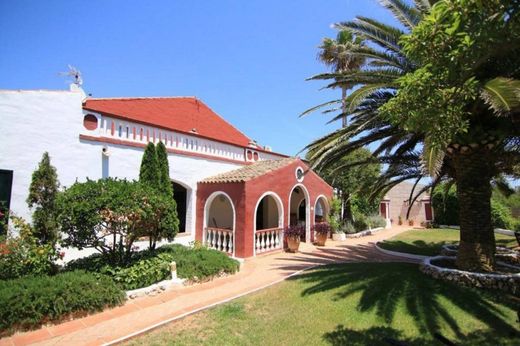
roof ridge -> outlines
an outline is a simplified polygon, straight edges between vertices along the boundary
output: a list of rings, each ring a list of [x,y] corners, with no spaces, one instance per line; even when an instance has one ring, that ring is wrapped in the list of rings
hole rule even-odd
[[[264,175],[285,167],[299,159],[298,157],[286,157],[288,158],[265,160],[259,161],[252,164],[208,177],[200,181],[202,183],[213,183],[236,182],[245,182],[250,181]],[[261,170],[255,171],[258,167],[267,166]],[[271,167],[274,163],[278,163],[278,165]]]
[[[134,97],[89,97],[86,99],[90,101],[103,100],[131,100],[150,99],[177,99],[181,98],[188,99],[193,99],[202,102],[202,101],[195,96],[138,96]]]

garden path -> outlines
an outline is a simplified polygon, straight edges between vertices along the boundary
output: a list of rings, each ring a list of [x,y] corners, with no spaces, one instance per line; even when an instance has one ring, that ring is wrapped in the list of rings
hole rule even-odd
[[[411,228],[409,227],[394,227],[369,236],[350,239],[341,242],[328,239],[326,247],[315,247],[314,245],[301,243],[300,252],[295,254],[280,252],[261,255],[243,262],[238,274],[191,286],[176,286],[156,296],[147,296],[127,301],[123,306],[111,309],[92,315],[56,325],[47,326],[34,331],[15,334],[8,338],[0,339],[0,345],[26,345],[30,344],[47,345],[103,345],[115,343],[185,316],[272,285],[313,266],[337,262],[361,262],[404,261],[417,263],[417,260],[410,260],[383,254],[374,247],[374,243],[394,236]]]

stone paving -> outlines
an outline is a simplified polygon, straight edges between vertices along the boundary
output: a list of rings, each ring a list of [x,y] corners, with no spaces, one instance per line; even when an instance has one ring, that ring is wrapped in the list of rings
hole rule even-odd
[[[272,285],[313,266],[337,262],[364,262],[403,261],[418,263],[417,260],[400,258],[384,254],[375,249],[374,243],[394,236],[411,228],[409,227],[396,227],[365,237],[345,240],[340,242],[329,239],[325,247],[316,247],[310,244],[302,243],[298,253],[277,252],[260,256],[244,261],[238,274],[191,286],[181,286],[172,288],[157,296],[147,296],[128,301],[122,306],[60,324],[46,326],[34,331],[15,334],[7,338],[0,339],[0,345],[26,345],[30,344],[45,345],[99,345],[108,344],[153,328],[190,314]]]

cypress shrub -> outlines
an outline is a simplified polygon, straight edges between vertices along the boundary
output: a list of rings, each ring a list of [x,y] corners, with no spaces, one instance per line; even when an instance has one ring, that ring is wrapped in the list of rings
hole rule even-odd
[[[169,170],[168,155],[167,150],[163,142],[159,142],[159,143],[156,147],[157,158],[158,162],[158,168],[160,192],[168,196],[173,196],[173,189],[169,174]]]
[[[146,147],[143,155],[141,164],[140,168],[139,181],[155,189],[159,189],[160,185],[159,176],[159,169],[157,155],[155,145],[151,142],[149,142]]]
[[[33,222],[33,234],[40,244],[50,244],[54,246],[58,237],[58,232],[56,199],[58,194],[59,184],[56,169],[51,165],[49,155],[46,151],[42,157],[37,169],[33,172],[27,200],[29,208],[35,208],[32,216]]]

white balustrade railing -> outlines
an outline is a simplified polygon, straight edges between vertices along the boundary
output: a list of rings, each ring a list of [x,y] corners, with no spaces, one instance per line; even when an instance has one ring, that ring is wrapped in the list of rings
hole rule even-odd
[[[210,248],[228,253],[229,254],[233,254],[234,234],[233,230],[227,229],[218,228],[210,227],[205,228],[205,235],[204,244]]]
[[[283,228],[270,228],[272,229],[257,230],[255,233],[255,253],[260,253],[283,248]]]

